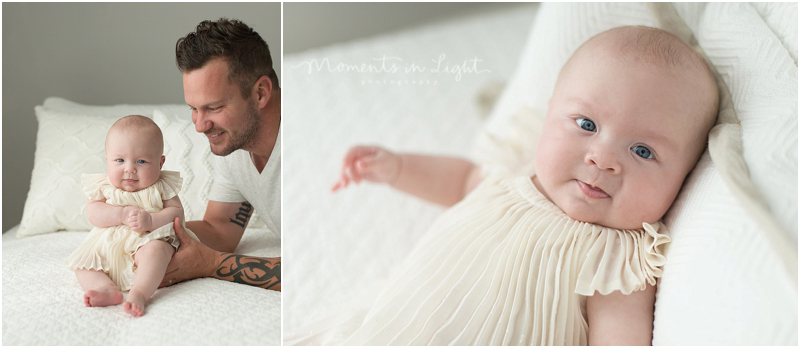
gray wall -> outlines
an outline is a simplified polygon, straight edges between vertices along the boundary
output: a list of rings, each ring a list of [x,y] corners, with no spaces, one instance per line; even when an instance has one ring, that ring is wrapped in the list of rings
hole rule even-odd
[[[521,5],[518,3],[284,3],[284,53],[289,54],[335,43],[344,42],[444,20],[473,15],[481,13]]]
[[[174,64],[174,49],[176,40],[192,30],[202,20],[223,17],[239,19],[254,28],[269,43],[279,78],[281,69],[281,3],[2,3],[3,46],[2,67],[2,161],[3,165],[2,200],[2,226],[3,232],[19,223],[32,172],[37,124],[33,108],[43,102],[46,97],[56,96],[91,105],[183,103],[181,77]]]

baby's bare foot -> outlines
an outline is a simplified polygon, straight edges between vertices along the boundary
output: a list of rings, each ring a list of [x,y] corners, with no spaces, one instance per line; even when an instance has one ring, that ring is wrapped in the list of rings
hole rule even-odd
[[[90,307],[99,307],[116,305],[122,302],[123,296],[121,292],[117,288],[109,288],[94,290],[89,290],[85,292],[83,298],[85,306]]]
[[[123,304],[123,310],[128,313],[136,317],[143,316],[146,300],[139,292],[135,290],[131,290],[128,295],[126,300]]]

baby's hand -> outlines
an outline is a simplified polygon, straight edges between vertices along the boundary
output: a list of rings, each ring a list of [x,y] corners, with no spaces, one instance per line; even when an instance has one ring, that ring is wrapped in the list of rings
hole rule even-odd
[[[345,187],[352,181],[358,183],[363,179],[371,182],[391,184],[397,180],[402,166],[402,161],[400,156],[379,147],[371,146],[354,146],[349,149],[342,160],[342,166],[339,180],[331,188],[332,192]]]
[[[142,209],[138,209],[138,208],[131,211],[128,216],[127,221],[127,225],[131,227],[134,232],[144,232],[152,230],[152,218],[151,214]]]

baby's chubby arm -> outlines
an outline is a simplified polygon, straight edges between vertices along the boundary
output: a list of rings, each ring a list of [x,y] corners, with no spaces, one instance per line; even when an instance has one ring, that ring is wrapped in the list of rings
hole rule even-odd
[[[346,187],[351,181],[357,183],[363,180],[379,183],[387,184],[397,189],[435,203],[449,206],[458,202],[480,182],[479,170],[474,164],[466,160],[458,158],[410,154],[396,154],[382,148],[374,146],[354,146],[349,149],[343,158],[339,181],[334,184],[332,191]]]
[[[633,291],[630,295],[625,295],[618,291],[611,292],[607,295],[601,295],[597,292],[592,296],[587,297],[586,309],[589,328],[588,339],[589,345],[651,345],[653,325],[653,317],[655,297],[655,286],[648,285],[643,291]]]
[[[93,226],[103,228],[126,224],[128,215],[138,208],[131,206],[119,206],[107,204],[105,199],[102,200],[90,200],[86,206],[86,213],[89,223]]]
[[[159,227],[169,224],[178,216],[184,222],[184,211],[178,195],[172,198],[163,202],[163,209],[154,213],[149,213],[142,209],[136,208],[129,213],[125,222],[134,232],[142,232],[151,231]]]

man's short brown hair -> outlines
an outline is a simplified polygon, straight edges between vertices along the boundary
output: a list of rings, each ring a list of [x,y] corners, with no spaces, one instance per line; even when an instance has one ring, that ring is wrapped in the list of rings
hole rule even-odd
[[[179,39],[176,44],[176,62],[179,70],[183,73],[201,68],[209,61],[216,58],[222,58],[228,62],[229,71],[228,77],[231,82],[238,85],[244,99],[248,98],[253,84],[262,76],[266,76],[271,80],[273,89],[279,88],[278,78],[272,66],[272,60],[267,43],[251,28],[239,20],[222,18],[216,21],[205,20],[197,25],[196,30]]]

